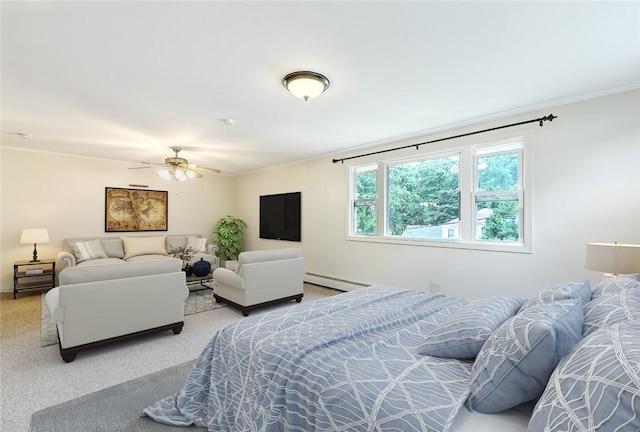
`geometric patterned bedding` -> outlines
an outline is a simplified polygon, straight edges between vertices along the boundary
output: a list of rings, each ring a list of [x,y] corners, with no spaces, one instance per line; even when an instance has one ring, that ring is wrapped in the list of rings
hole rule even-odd
[[[536,406],[529,424],[529,432],[563,431],[568,432],[596,431],[635,432],[640,431],[640,321],[612,325],[610,329],[597,330],[587,336],[575,346],[571,353],[563,359],[551,377],[545,391]]]
[[[355,291],[246,318],[216,333],[194,364],[180,393],[157,402],[143,411],[156,421],[174,425],[207,427],[211,431],[339,431],[423,431],[446,432],[467,396],[472,361],[436,358],[419,354],[418,350],[426,334],[469,301],[421,291],[381,287],[366,287]]]

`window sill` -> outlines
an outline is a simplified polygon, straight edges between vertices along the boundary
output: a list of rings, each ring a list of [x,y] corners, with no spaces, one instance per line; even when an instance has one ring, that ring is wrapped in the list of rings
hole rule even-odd
[[[475,242],[468,242],[457,240],[439,240],[384,236],[372,236],[348,235],[346,239],[348,241],[379,243],[395,244],[424,247],[475,250],[491,252],[521,253],[526,254],[532,254],[531,247],[523,244],[517,243],[477,241]]]

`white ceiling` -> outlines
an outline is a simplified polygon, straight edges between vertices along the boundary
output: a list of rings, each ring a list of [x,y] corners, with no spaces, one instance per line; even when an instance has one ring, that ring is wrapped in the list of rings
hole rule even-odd
[[[321,155],[330,156],[341,149],[370,145],[480,118],[640,87],[640,2],[309,2],[239,2],[132,1],[128,2],[1,1],[2,112],[2,145],[131,162],[132,167],[141,161],[160,162],[172,154],[170,146],[183,146],[181,155],[193,163],[235,174]],[[332,83],[327,92],[307,103],[290,95],[281,84],[282,77],[293,70],[313,70],[325,74]],[[224,124],[222,119],[234,119],[234,126]],[[17,133],[31,134],[31,139],[20,138]]]

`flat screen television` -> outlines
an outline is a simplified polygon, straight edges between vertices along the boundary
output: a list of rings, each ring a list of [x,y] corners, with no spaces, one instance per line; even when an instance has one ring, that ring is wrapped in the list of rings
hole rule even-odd
[[[286,193],[260,196],[260,238],[294,241],[301,241],[301,192]]]

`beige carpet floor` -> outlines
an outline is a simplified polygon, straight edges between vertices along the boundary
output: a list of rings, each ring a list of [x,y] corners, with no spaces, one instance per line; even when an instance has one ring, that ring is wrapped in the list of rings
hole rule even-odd
[[[20,294],[17,300],[12,300],[12,294],[1,294],[0,299],[0,430],[10,432],[29,432],[30,417],[33,412],[167,368],[196,358],[214,333],[224,326],[243,318],[241,312],[230,307],[226,307],[186,316],[184,329],[180,335],[165,332],[134,339],[117,344],[83,352],[71,363],[63,363],[57,345],[40,347],[41,292]],[[305,284],[303,303],[338,293],[338,291]],[[294,301],[251,312],[259,315],[280,308],[295,307]]]

